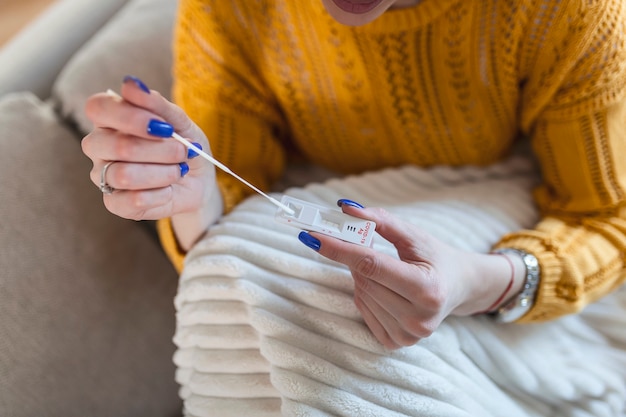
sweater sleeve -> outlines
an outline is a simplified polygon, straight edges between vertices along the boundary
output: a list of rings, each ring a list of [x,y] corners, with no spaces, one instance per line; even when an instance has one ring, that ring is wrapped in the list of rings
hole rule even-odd
[[[534,45],[536,53],[529,54],[522,106],[522,121],[533,142],[533,147],[542,170],[543,183],[536,191],[536,199],[543,217],[534,229],[505,236],[496,246],[517,248],[534,254],[540,263],[541,281],[534,307],[519,322],[545,321],[576,312],[615,289],[626,280],[624,256],[626,252],[626,80],[625,12],[622,1],[581,2],[572,1],[550,24],[548,42]]]
[[[256,51],[251,41],[244,11],[238,9],[235,3],[210,0],[183,0],[179,2],[174,37],[173,74],[174,78],[173,99],[207,135],[214,156],[240,176],[261,189],[266,190],[280,175],[284,167],[285,157],[280,138],[285,133],[285,124],[274,98],[264,84],[262,75],[254,64]],[[224,200],[225,211],[229,211],[252,191],[228,174],[217,169],[217,181]],[[180,251],[169,218],[159,221],[158,229],[163,246],[175,266],[180,270],[185,253]]]

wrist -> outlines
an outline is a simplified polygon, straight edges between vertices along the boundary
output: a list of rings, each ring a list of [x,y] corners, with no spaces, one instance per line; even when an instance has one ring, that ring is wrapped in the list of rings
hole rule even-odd
[[[223,213],[223,199],[219,187],[215,186],[204,196],[202,204],[200,208],[191,212],[186,212],[174,215],[171,218],[172,225],[179,247],[186,252],[191,249],[196,242],[202,238],[210,226],[217,222]]]
[[[487,254],[471,254],[470,267],[466,269],[467,275],[465,281],[468,286],[465,291],[465,301],[453,312],[457,315],[471,315],[482,314],[497,310],[521,291],[524,281],[525,268],[523,262],[517,257],[493,253]]]
[[[534,303],[540,280],[540,267],[537,258],[531,254],[521,250],[510,248],[502,248],[493,252],[508,255],[522,262],[523,266],[523,277],[521,289],[516,292],[514,297],[500,305],[496,310],[492,312],[496,321],[505,323],[514,322],[526,314],[531,308]]]

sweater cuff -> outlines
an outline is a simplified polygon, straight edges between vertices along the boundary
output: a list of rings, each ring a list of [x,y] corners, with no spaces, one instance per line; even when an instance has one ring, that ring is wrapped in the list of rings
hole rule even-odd
[[[173,228],[171,218],[157,220],[157,230],[161,244],[166,254],[178,273],[182,272],[184,266],[184,262],[187,252],[181,248]],[[224,213],[230,212],[245,196],[245,191],[235,179],[225,175],[218,175],[218,186],[222,195],[224,203]]]
[[[493,249],[510,248],[521,250],[534,255],[538,261],[540,268],[540,280],[534,304],[528,312],[515,322],[520,323],[531,323],[548,321],[575,312],[580,308],[577,303],[571,301],[574,297],[567,297],[567,290],[575,288],[574,283],[570,286],[561,281],[562,273],[562,266],[554,251],[542,238],[532,231],[505,236],[499,243],[495,245]]]
[[[186,255],[186,253],[179,245],[173,229],[171,219],[169,218],[157,220],[157,230],[161,244],[166,254],[178,273],[182,272]]]

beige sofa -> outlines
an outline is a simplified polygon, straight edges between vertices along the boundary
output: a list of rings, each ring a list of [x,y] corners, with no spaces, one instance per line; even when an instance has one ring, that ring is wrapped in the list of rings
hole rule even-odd
[[[151,223],[126,221],[105,211],[98,188],[89,180],[90,161],[81,153],[79,141],[91,127],[82,110],[88,95],[109,88],[117,89],[125,74],[137,75],[152,88],[168,94],[171,84],[171,32],[176,2],[171,0],[62,0],[0,52],[0,354],[0,417],[131,417],[173,417],[183,414],[174,373],[179,377],[187,410],[198,415],[398,415],[442,415],[511,416],[612,416],[624,414],[626,350],[624,330],[625,290],[590,306],[583,314],[540,326],[500,326],[485,317],[454,318],[445,322],[436,334],[414,347],[392,353],[383,351],[364,326],[351,300],[349,272],[329,265],[296,241],[297,230],[273,222],[274,209],[257,198],[237,207],[226,221],[238,227],[212,229],[214,239],[190,254],[174,308],[178,277],[162,252]],[[293,191],[293,196],[330,204],[343,196],[371,205],[390,205],[399,216],[410,212],[419,227],[461,248],[486,251],[504,232],[532,225],[535,220],[530,194],[535,170],[524,161],[519,165],[506,162],[487,171],[433,169],[374,173],[378,191],[361,185],[367,176]],[[291,185],[322,178],[305,168],[300,177],[288,175]],[[399,184],[418,199],[407,203],[397,189]],[[273,285],[275,276],[288,277],[289,286]],[[271,249],[272,256],[256,256],[258,246]],[[177,372],[173,364],[176,343]]]
[[[170,36],[176,2],[168,0],[107,0],[101,3],[90,0],[60,0],[0,51],[0,264],[0,415],[4,417],[139,416],[170,417],[182,414],[172,360],[175,317],[173,302],[178,278],[159,246],[152,224],[127,221],[112,215],[103,208],[100,192],[89,179],[90,161],[81,153],[80,140],[91,127],[82,112],[86,96],[109,87],[118,89],[124,74],[140,75],[148,85],[165,93],[169,92]]]

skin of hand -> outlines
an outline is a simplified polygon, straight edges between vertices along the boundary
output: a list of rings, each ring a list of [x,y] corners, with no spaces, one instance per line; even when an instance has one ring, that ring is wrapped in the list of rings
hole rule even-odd
[[[115,161],[107,170],[105,181],[116,190],[111,194],[103,194],[104,204],[109,211],[121,217],[136,220],[151,220],[171,217],[181,248],[189,249],[217,219],[222,213],[222,198],[215,181],[215,170],[213,166],[200,158],[190,159],[186,147],[174,139],[161,137],[149,133],[148,127],[151,121],[167,121],[176,132],[199,145],[208,153],[210,148],[206,136],[187,116],[179,107],[166,100],[160,93],[148,89],[139,79],[128,77],[122,85],[120,93],[124,100],[116,99],[104,93],[96,94],[87,99],[85,110],[86,114],[95,127],[81,142],[83,151],[94,163],[89,176],[94,184],[99,185],[101,172],[106,162]]]
[[[469,253],[447,245],[413,225],[402,222],[381,208],[360,208],[342,204],[343,211],[351,215],[372,220],[377,224],[376,231],[397,248],[399,259],[377,252],[373,249],[346,242],[322,234],[310,232],[310,237],[318,240],[319,245],[315,249],[323,256],[346,265],[350,270],[355,283],[354,300],[366,324],[380,343],[390,350],[412,345],[432,334],[448,315],[465,316],[483,312],[490,307],[507,289],[513,272],[514,282],[507,294],[513,295],[520,290],[523,279],[523,265],[520,260],[511,260],[514,267],[512,272],[509,262],[501,255]]]

